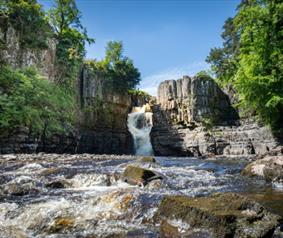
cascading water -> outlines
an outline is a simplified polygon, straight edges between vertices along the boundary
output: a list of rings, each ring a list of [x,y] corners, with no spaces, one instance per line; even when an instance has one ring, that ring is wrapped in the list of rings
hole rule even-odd
[[[128,114],[128,120],[127,122],[128,128],[133,137],[134,143],[135,154],[138,155],[153,155],[153,151],[151,142],[150,138],[150,134],[152,127],[152,112],[150,112],[146,109],[150,106],[146,105],[142,106],[144,107],[135,107],[133,108],[132,113]]]

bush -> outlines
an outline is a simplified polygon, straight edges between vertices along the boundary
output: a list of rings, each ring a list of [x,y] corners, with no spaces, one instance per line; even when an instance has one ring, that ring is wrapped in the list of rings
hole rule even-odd
[[[0,73],[0,126],[0,133],[11,132],[20,127],[28,127],[33,134],[38,134],[47,136],[53,133],[67,133],[71,129],[74,122],[75,103],[72,95],[71,95],[63,89],[55,85],[51,82],[37,74],[34,69],[17,70],[15,71],[8,67],[2,67]]]

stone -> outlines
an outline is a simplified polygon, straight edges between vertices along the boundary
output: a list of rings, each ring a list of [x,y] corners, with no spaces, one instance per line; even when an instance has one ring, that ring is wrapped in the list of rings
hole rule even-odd
[[[267,153],[277,147],[279,143],[269,128],[260,124],[253,118],[240,118],[236,111],[231,104],[228,97],[211,78],[196,77],[192,78],[185,76],[181,79],[177,80],[166,80],[161,83],[158,88],[158,95],[157,100],[158,104],[152,107],[153,113],[153,127],[151,133],[151,139],[155,155],[162,156],[203,156],[226,155],[262,155]],[[278,153],[282,150],[278,148]]]
[[[161,203],[155,216],[155,219],[161,223],[160,231],[164,232],[173,233],[177,232],[176,227],[179,231],[175,236],[170,236],[172,237],[189,237],[190,232],[198,230],[202,234],[206,233],[210,235],[205,237],[213,237],[217,238],[224,237],[271,237],[276,228],[279,226],[280,216],[271,213],[259,204],[241,195],[233,193],[219,193],[209,197],[195,198],[191,198],[184,196],[169,196],[164,198]],[[175,227],[172,227],[172,221]],[[171,224],[169,227],[167,223]],[[180,232],[182,229],[182,235]],[[169,237],[165,235],[164,237]]]
[[[63,218],[56,218],[52,224],[49,228],[49,232],[52,233],[56,233],[64,231],[69,230],[74,227],[75,222],[73,218],[65,217],[61,217]]]
[[[144,157],[143,157],[140,159],[139,160],[140,162],[151,163],[156,163],[156,159],[154,157],[146,156]]]
[[[56,189],[61,189],[69,187],[70,185],[67,181],[61,180],[57,180],[50,182],[45,185],[47,188]]]
[[[147,169],[144,169],[142,168],[129,165],[125,170],[122,176],[123,181],[124,181],[132,185],[147,185],[150,181],[158,179],[162,179],[162,176],[155,172]]]
[[[258,176],[263,178],[268,182],[282,182],[283,180],[283,157],[282,155],[276,156],[272,156],[266,155],[263,159],[257,160],[249,164],[242,170],[241,174],[244,176],[252,177],[254,176]]]

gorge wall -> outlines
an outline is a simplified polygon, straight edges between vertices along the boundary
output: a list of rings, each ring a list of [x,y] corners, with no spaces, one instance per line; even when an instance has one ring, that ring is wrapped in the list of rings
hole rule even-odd
[[[278,142],[273,136],[270,129],[255,122],[254,118],[248,119],[239,118],[237,112],[231,105],[228,97],[211,78],[204,76],[198,76],[191,78],[185,75],[182,79],[176,80],[166,80],[159,85],[157,98],[158,104],[153,107],[154,116],[153,127],[151,137],[154,150],[156,155],[192,156],[209,155],[237,155],[262,154],[277,146]]]
[[[102,154],[106,153],[117,154],[128,154],[132,152],[132,139],[127,127],[127,116],[133,106],[140,106],[146,102],[147,98],[143,96],[137,96],[120,93],[115,92],[113,85],[109,85],[104,77],[85,65],[81,67],[77,82],[77,98],[79,106],[77,113],[77,124],[75,129],[68,135],[54,134],[50,137],[46,138],[40,135],[33,135],[28,128],[20,128],[8,134],[0,135],[0,153],[31,153],[38,152],[61,153],[95,153]],[[12,27],[6,24],[0,24],[0,41],[1,45],[0,52],[0,60],[15,69],[33,66],[43,75],[49,80],[53,80],[56,73],[56,40],[51,38],[47,39],[48,47],[44,49],[37,49],[21,47],[19,33]]]
[[[0,61],[4,62],[14,68],[19,68],[32,66],[36,67],[39,72],[46,77],[51,80],[54,78],[56,69],[55,65],[56,47],[56,40],[53,38],[47,38],[47,48],[43,49],[33,48],[21,47],[20,41],[20,36],[19,32],[14,29],[9,23],[1,24],[1,18],[0,20],[0,41],[1,45],[0,50]]]

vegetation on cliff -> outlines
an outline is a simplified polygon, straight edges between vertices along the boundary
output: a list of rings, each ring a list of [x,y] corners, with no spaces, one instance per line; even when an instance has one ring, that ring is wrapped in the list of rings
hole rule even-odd
[[[282,128],[283,122],[283,43],[282,39],[283,25],[283,5],[282,1],[272,0],[243,0],[239,6],[235,17],[226,19],[222,36],[224,41],[222,48],[213,48],[207,58],[207,62],[211,63],[212,69],[217,77],[218,82],[224,87],[229,85],[235,88],[239,96],[240,106],[252,110],[275,129]]]
[[[70,129],[74,119],[75,103],[73,97],[61,87],[58,87],[54,84],[36,73],[36,71],[32,69],[16,70],[16,71],[6,66],[1,67],[0,80],[0,131],[1,135],[11,132],[19,127],[27,127],[31,133],[46,136],[50,135],[55,132],[65,133]]]
[[[127,93],[127,91],[132,90],[138,85],[141,79],[138,69],[134,66],[133,61],[129,58],[123,55],[123,43],[118,41],[111,41],[107,43],[105,54],[105,58],[100,61],[93,60],[86,63],[92,68],[93,71],[101,73],[108,82],[109,86],[109,90],[111,88],[118,92]]]
[[[36,69],[21,69],[17,70],[13,68],[4,60],[0,61],[0,130],[2,134],[10,133],[20,127],[28,127],[32,133],[46,136],[55,133],[67,133],[76,123],[76,113],[78,109],[78,91],[76,83],[83,64],[86,51],[84,45],[94,43],[94,39],[90,38],[87,33],[86,29],[81,22],[81,14],[76,4],[76,0],[54,0],[55,6],[45,12],[40,4],[35,0],[0,0],[0,22],[1,32],[5,35],[10,27],[14,29],[18,38],[20,50],[30,49],[38,52],[48,49],[49,39],[56,41],[55,66],[55,71],[53,81],[47,79],[40,75]],[[122,42],[113,42],[108,43],[106,50],[106,56],[104,60],[100,61],[92,61],[86,64],[92,67],[95,73],[102,73],[104,78],[109,84],[108,88],[118,93],[127,93],[128,89],[133,89],[140,82],[140,74],[138,70],[134,65],[132,60],[123,55],[123,47]],[[0,43],[0,50],[5,50],[5,36]],[[102,109],[96,105],[92,105],[96,110]]]

